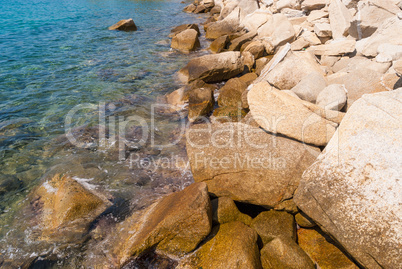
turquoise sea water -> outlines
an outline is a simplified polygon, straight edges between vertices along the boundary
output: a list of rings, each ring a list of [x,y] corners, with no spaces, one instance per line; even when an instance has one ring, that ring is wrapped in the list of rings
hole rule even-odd
[[[106,106],[106,121],[104,125],[115,126],[109,122],[134,115],[142,117],[151,122],[151,105],[156,102],[156,98],[179,87],[174,78],[174,73],[196,54],[183,55],[170,50],[168,35],[173,27],[184,23],[200,22],[203,18],[181,12],[184,5],[178,0],[153,1],[115,0],[74,0],[64,1],[42,0],[0,0],[0,204],[0,247],[3,258],[24,257],[43,251],[41,243],[28,239],[29,229],[25,221],[33,216],[20,214],[21,209],[29,202],[29,195],[36,186],[56,173],[63,173],[89,181],[100,191],[112,197],[129,201],[130,210],[143,206],[159,195],[170,192],[191,182],[191,176],[186,168],[160,171],[149,166],[130,165],[128,157],[120,159],[113,145],[101,147],[98,140],[99,106]],[[163,114],[155,115],[156,126],[152,127],[158,145],[174,139],[180,122],[176,116]],[[185,157],[182,143],[166,148],[147,143],[131,151],[137,154],[135,158],[151,160],[172,155]],[[133,18],[139,29],[135,32],[108,31],[109,26],[124,18]],[[88,147],[79,147],[69,144],[64,135],[67,127],[74,127]],[[70,126],[66,126],[66,117],[71,110],[85,103],[86,109],[78,109],[72,118]],[[131,122],[131,137],[138,133],[138,126]]]

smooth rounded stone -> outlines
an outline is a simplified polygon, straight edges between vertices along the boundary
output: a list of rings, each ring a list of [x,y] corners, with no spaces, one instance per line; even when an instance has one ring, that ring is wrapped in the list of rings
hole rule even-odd
[[[218,224],[222,224],[231,222],[235,221],[239,221],[249,226],[251,225],[252,219],[251,217],[245,214],[241,213],[235,204],[233,200],[227,197],[221,197],[215,199],[211,201],[212,207],[212,221]]]
[[[211,204],[209,199],[207,187],[205,183],[194,183],[183,190],[169,195],[162,198],[144,210],[135,213],[117,225],[115,233],[110,238],[113,242],[111,252],[109,258],[113,261],[117,262],[116,266],[122,266],[132,258],[153,248],[162,253],[181,256],[195,249],[197,245],[211,232],[212,217]]]
[[[261,127],[270,132],[281,134],[302,142],[318,146],[325,146],[331,138],[335,132],[336,128],[343,117],[343,113],[333,111],[329,110],[325,110],[318,106],[298,99],[273,87],[266,82],[261,82],[254,85],[249,91],[247,96],[249,107],[254,119],[258,122]]]
[[[300,82],[303,78],[311,73],[320,73],[324,75],[320,65],[316,61],[316,60],[309,55],[308,52],[295,52],[289,51],[283,59],[277,65],[273,66],[271,65],[277,61],[275,61],[265,66],[260,75],[259,80],[260,81],[266,80],[272,85],[279,89],[284,90],[290,90]],[[289,70],[292,70],[292,76],[289,76]]]
[[[301,4],[301,8],[304,10],[314,11],[317,10],[324,8],[330,1],[328,0],[304,0]]]
[[[131,19],[121,20],[107,29],[112,30],[130,31],[137,31],[137,27],[134,22],[133,19],[129,18]]]
[[[305,251],[312,260],[315,263],[322,269],[358,269],[359,267],[354,264],[344,253],[335,246],[329,238],[328,239],[322,235],[314,229],[299,229],[297,232],[299,246]]]
[[[219,90],[218,105],[224,107],[222,106],[227,106],[240,107],[241,105],[241,98],[242,94],[247,88],[247,84],[238,78],[233,78],[229,80],[228,80],[224,86]]]
[[[302,50],[304,48],[308,47],[310,45],[309,42],[308,42],[302,37],[301,37],[296,40],[297,41],[292,42],[291,46],[291,50],[294,51]]]
[[[355,51],[356,44],[356,40],[336,40],[329,43],[327,43],[323,45],[314,46],[312,49],[314,54],[317,55],[321,55],[340,56],[344,54],[351,53]]]
[[[237,106],[223,106],[225,107],[220,107],[214,110],[213,115],[217,121],[222,122],[238,122],[242,120],[245,116],[247,113],[246,111],[241,108],[243,107]]]
[[[256,40],[258,41],[253,41],[248,44],[243,51],[244,52],[249,52],[253,55],[255,60],[256,60],[264,56],[265,50],[265,46],[261,43],[263,42]]]
[[[195,182],[207,182],[209,192],[217,197],[228,197],[233,200],[272,208],[284,201],[291,198],[293,193],[297,187],[299,179],[304,170],[314,162],[315,156],[319,153],[319,149],[311,146],[305,145],[296,141],[267,133],[260,128],[256,128],[246,124],[238,123],[225,123],[221,124],[199,124],[191,126],[187,131],[186,138],[186,149]]]
[[[397,12],[401,12],[399,8],[391,3],[393,1],[374,0],[369,1],[360,1],[358,4],[358,9],[359,13],[355,15],[353,19],[351,28],[349,30],[349,34],[355,38],[360,39],[370,37],[386,19],[394,17]],[[390,5],[386,5],[389,3]]]
[[[301,99],[312,103],[316,103],[317,96],[318,96],[323,89],[327,86],[327,82],[323,75],[317,72],[313,72],[306,76],[294,87],[290,90],[293,92]]]
[[[244,68],[244,62],[240,52],[225,52],[217,54],[207,55],[192,59],[186,66],[179,71],[178,76],[181,81],[187,83],[199,79],[203,80],[206,82],[218,82],[229,79],[243,72]]]
[[[382,44],[387,43],[397,45],[402,45],[402,41],[400,37],[402,36],[402,21],[395,16],[393,16],[382,23],[379,27],[370,37],[359,40],[356,44],[356,48],[357,52],[365,56],[370,57],[376,57],[378,53],[378,47]]]
[[[206,269],[225,269],[229,268],[238,269],[250,268],[261,269],[261,265],[257,243],[257,233],[252,229],[241,222],[238,221],[234,222],[226,223],[215,227],[205,244],[204,244],[196,251],[191,255],[180,261],[177,269],[197,269],[201,268]]]
[[[274,48],[285,44],[288,42],[292,42],[295,38],[295,32],[293,26],[289,21],[285,15],[278,13],[269,18],[267,22],[258,29],[258,36],[261,38],[269,38]]]
[[[242,20],[242,23],[247,30],[252,31],[257,31],[259,27],[267,22],[272,15],[269,12],[261,10],[258,10],[248,15]]]
[[[262,240],[262,243],[265,245],[274,239],[278,237],[284,237],[292,239],[294,241],[296,241],[296,228],[294,218],[291,214],[285,212],[279,211],[271,210],[260,213],[257,217],[252,220],[250,227],[254,229],[258,234]]]
[[[364,95],[354,103],[347,113],[334,136],[316,162],[304,172],[302,181],[296,193],[294,200],[300,209],[317,223],[324,230],[339,242],[352,257],[365,268],[398,268],[402,263],[401,249],[394,247],[402,243],[401,234],[401,225],[402,221],[400,211],[402,186],[399,182],[402,169],[400,160],[402,137],[400,126],[402,93],[402,88],[391,91]]]
[[[263,269],[315,269],[315,266],[313,262],[309,257],[293,240],[286,237],[284,238],[278,237],[273,240],[264,246],[261,252],[261,261]]]
[[[349,11],[341,0],[332,0],[330,3],[328,10],[330,23],[332,32],[332,35],[334,39],[339,39],[344,37],[347,36],[349,29],[351,26],[352,17]]]
[[[41,224],[40,239],[52,242],[61,242],[66,243],[75,242],[81,239],[88,230],[91,224],[111,203],[105,198],[81,184],[76,180],[66,176],[55,175],[54,177],[40,185],[36,191],[34,197],[39,197],[39,203],[42,205],[39,216]]]
[[[184,52],[188,52],[196,50],[196,49],[200,48],[200,42],[199,40],[197,31],[193,29],[187,29],[175,35],[172,39],[171,47],[180,51]]]
[[[347,90],[346,90],[344,85],[338,84],[333,84],[328,86],[319,93],[317,97],[317,101],[316,104],[326,109],[331,110],[335,110],[340,111],[345,105],[347,101]]]
[[[228,35],[224,35],[219,37],[212,42],[211,43],[209,49],[214,53],[219,53],[223,51],[226,47],[230,40]]]
[[[297,224],[301,227],[306,228],[312,228],[316,226],[317,226],[315,222],[306,215],[304,213],[300,212],[295,215],[295,220]]]
[[[180,25],[172,29],[170,34],[169,35],[170,38],[174,37],[177,34],[183,31],[188,29],[192,29],[196,31],[197,31],[199,37],[200,33],[200,31],[198,25],[196,24],[182,24],[184,25]]]
[[[247,87],[248,86],[258,77],[257,74],[253,73],[248,73],[238,78],[243,82],[246,83]]]
[[[204,117],[210,113],[213,109],[215,103],[213,90],[210,88],[197,88],[189,91],[189,96],[188,117],[190,122],[194,122]]]

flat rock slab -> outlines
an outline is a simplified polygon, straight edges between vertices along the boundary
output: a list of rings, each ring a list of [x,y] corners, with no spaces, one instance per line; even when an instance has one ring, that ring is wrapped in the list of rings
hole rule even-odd
[[[402,260],[402,227],[402,184],[400,183],[402,171],[402,138],[401,123],[402,113],[401,107],[402,97],[402,89],[394,91],[365,95],[353,104],[344,118],[336,133],[316,162],[304,173],[302,181],[294,199],[298,207],[334,238],[360,263],[367,268],[401,268]]]
[[[304,170],[313,163],[319,151],[317,148],[303,144],[293,140],[267,133],[261,129],[241,123],[225,123],[223,124],[197,124],[187,130],[187,152],[195,181],[199,182],[203,181],[207,183],[209,192],[218,197],[229,197],[233,200],[270,207],[280,204],[283,200],[290,199],[298,185],[299,180]]]
[[[266,82],[261,82],[254,85],[248,93],[248,102],[251,114],[255,120],[261,127],[270,132],[284,135],[302,142],[319,146],[325,146],[331,138],[335,132],[336,128],[343,117],[343,113],[330,110],[325,110],[318,106],[301,100],[274,88]]]

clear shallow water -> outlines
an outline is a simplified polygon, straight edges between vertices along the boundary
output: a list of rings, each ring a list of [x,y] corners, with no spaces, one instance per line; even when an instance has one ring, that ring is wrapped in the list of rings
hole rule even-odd
[[[29,193],[42,182],[56,173],[64,173],[73,177],[89,179],[97,189],[114,199],[129,201],[130,210],[143,207],[162,194],[179,189],[191,182],[192,178],[184,163],[186,158],[182,141],[170,147],[155,146],[176,140],[180,133],[181,121],[177,115],[156,113],[155,126],[151,125],[151,105],[155,103],[158,96],[178,88],[173,75],[192,57],[198,54],[183,55],[170,51],[168,36],[171,28],[184,23],[201,22],[202,18],[183,13],[181,1],[79,0],[62,1],[40,0],[20,0],[10,1],[0,0],[0,113],[0,197],[0,247],[3,257],[26,257],[45,250],[46,246],[28,239],[30,229],[25,222],[32,216],[22,214],[21,210],[29,201]],[[121,158],[110,133],[105,137],[110,139],[102,146],[99,141],[98,125],[118,128],[119,116],[122,124],[128,122],[127,117],[135,115],[143,118],[155,136],[155,143],[148,142],[132,148]],[[124,18],[133,18],[140,30],[134,32],[107,31],[107,27]],[[141,130],[138,122],[129,122],[126,129],[128,139],[135,144]],[[75,128],[74,134],[85,148],[69,143],[64,134],[67,127]],[[78,109],[71,119],[71,126],[65,126],[66,116],[80,104],[93,104],[83,109]],[[162,158],[169,158],[171,165],[168,169],[156,168],[155,163]],[[105,104],[105,121],[99,121],[99,108]]]

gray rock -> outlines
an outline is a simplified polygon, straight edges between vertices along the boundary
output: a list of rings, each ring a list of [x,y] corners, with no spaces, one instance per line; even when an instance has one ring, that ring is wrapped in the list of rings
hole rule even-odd
[[[402,173],[402,154],[401,111],[402,88],[394,91],[365,95],[353,104],[332,139],[318,159],[303,175],[303,179],[294,199],[299,208],[316,222],[320,227],[334,238],[365,268],[399,268],[402,263],[402,249],[394,246],[402,245],[402,213],[401,209],[402,197],[402,186],[399,181]]]

